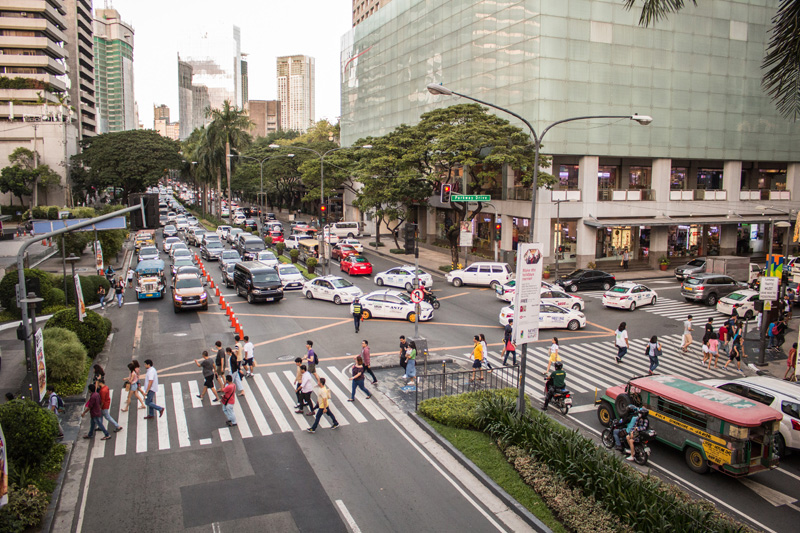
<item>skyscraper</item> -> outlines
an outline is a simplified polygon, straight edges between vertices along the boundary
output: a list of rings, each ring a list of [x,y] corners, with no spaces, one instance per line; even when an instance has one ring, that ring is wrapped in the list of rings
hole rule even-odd
[[[76,109],[80,136],[94,136],[97,132],[96,102],[95,91],[95,71],[93,45],[92,12],[92,0],[64,0],[63,5],[66,12],[67,33],[66,38],[67,64],[70,83],[69,93],[71,105]]]
[[[209,102],[212,108],[220,108],[225,100],[229,100],[233,105],[242,108],[244,104],[242,97],[242,63],[240,39],[240,29],[234,25],[231,32],[231,28],[209,30],[195,36],[188,37],[180,46],[179,59],[192,67],[192,85],[202,85],[208,88]]]
[[[249,132],[255,137],[263,137],[280,129],[280,102],[276,100],[265,101],[263,100],[250,100],[248,104],[248,113],[250,120],[254,123]]]
[[[315,119],[315,100],[314,96],[315,78],[315,61],[312,57],[301,55],[277,57],[277,75],[278,99],[281,103],[280,122],[281,130],[293,130],[304,132],[312,125]]]
[[[131,26],[122,21],[118,12],[113,9],[96,9],[94,21],[95,84],[96,88],[97,109],[99,117],[98,132],[103,133],[134,129],[138,127],[135,118],[135,103],[133,87],[133,38],[134,32]]]
[[[353,0],[352,21],[354,27],[367,18],[373,15],[382,7],[386,6],[392,0]]]

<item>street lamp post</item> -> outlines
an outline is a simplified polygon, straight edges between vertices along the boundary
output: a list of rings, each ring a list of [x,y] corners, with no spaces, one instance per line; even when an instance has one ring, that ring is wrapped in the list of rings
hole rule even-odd
[[[534,242],[534,227],[537,196],[540,152],[543,139],[549,130],[555,126],[568,122],[595,119],[628,119],[633,120],[642,125],[648,125],[653,121],[652,117],[644,115],[596,115],[572,117],[554,122],[543,129],[541,135],[537,134],[530,122],[520,115],[512,111],[493,104],[452,90],[442,85],[430,84],[426,87],[431,94],[449,96],[455,95],[504,112],[522,121],[530,130],[534,144],[534,172],[531,203],[531,212],[529,228],[529,242]],[[523,343],[521,348],[520,369],[520,379],[517,408],[519,413],[523,413],[525,409],[525,389],[527,358],[527,343]]]
[[[293,145],[291,149],[296,149],[308,151],[317,155],[320,159],[320,209],[319,213],[321,241],[320,250],[320,256],[322,268],[322,274],[324,277],[326,270],[327,256],[325,246],[326,242],[324,234],[323,219],[325,215],[324,174],[324,160],[327,155],[333,152],[345,149],[362,148],[367,149],[372,148],[372,145],[367,145],[351,147],[339,147],[333,148],[323,153],[313,149]],[[268,145],[272,149],[280,148],[280,145]]]
[[[259,163],[260,167],[260,184],[259,207],[263,216],[264,211],[265,213],[265,205],[263,205],[263,194],[264,196],[263,187],[263,164],[268,160],[280,157],[286,157],[293,158],[295,154],[291,154],[280,155],[264,158],[260,160],[256,158],[241,155],[237,154],[229,154],[228,156],[229,158],[236,157],[242,159],[247,159],[255,161]]]

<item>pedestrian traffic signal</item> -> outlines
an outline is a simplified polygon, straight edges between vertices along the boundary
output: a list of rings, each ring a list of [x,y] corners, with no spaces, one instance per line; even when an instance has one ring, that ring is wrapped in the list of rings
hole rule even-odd
[[[442,184],[440,198],[442,203],[448,203],[450,202],[451,194],[451,185],[449,184]]]
[[[495,224],[495,240],[500,242],[501,238],[501,234],[502,224],[499,222]]]
[[[405,226],[404,245],[405,254],[413,254],[415,250],[416,240],[416,224],[407,223]]]

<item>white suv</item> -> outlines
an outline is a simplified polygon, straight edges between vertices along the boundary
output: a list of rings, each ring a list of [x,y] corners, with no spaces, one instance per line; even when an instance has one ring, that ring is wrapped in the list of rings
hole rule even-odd
[[[510,266],[506,263],[486,262],[478,262],[471,265],[465,269],[461,270],[454,270],[446,274],[446,280],[451,283],[456,287],[466,284],[471,285],[479,285],[495,287],[507,283],[513,276]]]
[[[780,412],[784,415],[781,421],[779,431],[773,440],[776,453],[780,456],[784,456],[786,448],[795,449],[800,449],[800,387],[795,384],[789,383],[772,377],[762,376],[750,376],[731,380],[718,379],[702,380],[703,383],[769,406]]]

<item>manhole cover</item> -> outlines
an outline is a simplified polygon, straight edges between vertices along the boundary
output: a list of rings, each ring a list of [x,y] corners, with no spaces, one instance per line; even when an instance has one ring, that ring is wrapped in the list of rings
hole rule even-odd
[[[282,361],[284,361],[293,360],[295,357],[291,355],[284,355],[277,357],[277,360]]]

